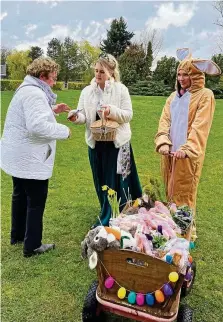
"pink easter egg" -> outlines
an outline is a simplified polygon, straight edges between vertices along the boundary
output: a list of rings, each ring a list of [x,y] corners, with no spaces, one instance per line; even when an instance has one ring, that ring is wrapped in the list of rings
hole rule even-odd
[[[104,284],[107,289],[109,289],[113,287],[115,281],[114,280],[110,275],[105,281]]]
[[[143,294],[139,293],[138,293],[136,297],[136,301],[137,305],[141,306],[145,304],[144,303],[145,299]]]

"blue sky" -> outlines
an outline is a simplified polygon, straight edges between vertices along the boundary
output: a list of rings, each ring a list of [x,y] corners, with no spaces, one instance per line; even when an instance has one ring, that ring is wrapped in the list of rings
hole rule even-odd
[[[218,17],[218,13],[213,7],[210,1],[124,1],[79,1],[48,0],[26,1],[8,1],[1,2],[1,44],[5,47],[21,49],[26,49],[30,46],[37,45],[46,50],[48,42],[54,37],[58,38],[62,40],[64,37],[69,36],[78,41],[85,39],[89,40],[94,45],[99,44],[101,39],[106,36],[106,31],[109,27],[112,19],[124,16],[128,25],[128,30],[135,32],[135,40],[139,40],[146,31],[151,33],[151,30],[157,30],[158,38],[162,38],[162,46],[157,58],[164,55],[171,56],[175,56],[175,52],[177,48],[186,47],[190,47],[192,51],[193,56],[199,58],[209,58],[215,53],[219,53],[219,49],[217,45],[218,39],[222,32],[214,23]]]

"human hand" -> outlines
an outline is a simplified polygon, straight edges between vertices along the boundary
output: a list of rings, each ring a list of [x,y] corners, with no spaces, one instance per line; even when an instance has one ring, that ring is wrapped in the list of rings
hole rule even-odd
[[[171,155],[177,158],[177,159],[181,159],[186,158],[187,155],[186,154],[184,151],[179,150],[175,152],[170,153],[172,154]]]
[[[103,112],[104,114],[104,116],[105,118],[108,117],[109,113],[110,115],[110,106],[106,105],[102,105],[101,107],[101,111],[100,109],[99,112]]]
[[[78,114],[76,110],[72,110],[70,111],[69,111],[67,119],[72,122],[75,122],[77,120],[78,116]]]
[[[163,155],[168,155],[170,151],[170,146],[167,144],[162,145],[159,149],[158,152]]]
[[[53,111],[57,114],[64,112],[69,112],[70,110],[69,106],[67,104],[63,103],[61,103],[57,104],[55,107],[54,105]]]

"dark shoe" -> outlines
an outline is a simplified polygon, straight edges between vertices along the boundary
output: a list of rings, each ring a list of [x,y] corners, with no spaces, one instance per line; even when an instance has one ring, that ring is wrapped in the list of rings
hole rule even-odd
[[[28,251],[28,252],[24,250],[24,257],[30,257],[34,255],[39,255],[44,253],[52,249],[55,249],[55,244],[42,244],[40,247],[32,251],[33,252]]]
[[[23,240],[14,240],[14,239],[10,241],[10,244],[13,245],[18,245],[23,243],[25,241]]]

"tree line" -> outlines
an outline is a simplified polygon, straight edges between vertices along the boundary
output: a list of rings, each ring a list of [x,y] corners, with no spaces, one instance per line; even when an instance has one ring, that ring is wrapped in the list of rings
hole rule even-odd
[[[93,67],[101,51],[109,53],[116,57],[119,63],[122,82],[126,85],[132,87],[139,85],[145,89],[148,83],[156,87],[158,82],[165,89],[174,90],[176,75],[176,70],[179,63],[175,57],[161,57],[158,61],[155,70],[152,70],[153,63],[162,45],[162,40],[156,29],[149,32],[144,31],[138,41],[132,41],[134,33],[128,30],[128,26],[123,17],[113,20],[108,31],[107,29],[107,37],[101,42],[100,46],[94,46],[87,41],[78,42],[68,36],[62,41],[54,37],[48,44],[47,49],[47,55],[56,61],[60,66],[60,71],[57,79],[64,82],[75,81],[82,81],[88,83],[93,76]],[[37,46],[33,46],[28,50],[24,51],[10,50],[5,48],[1,48],[1,65],[6,63],[7,69],[7,78],[14,80],[23,79],[26,73],[26,67],[35,59],[44,55],[43,49]],[[220,76],[217,77],[207,78],[207,85],[212,88],[220,85]],[[213,55],[212,59],[223,69],[223,54],[219,54]]]

